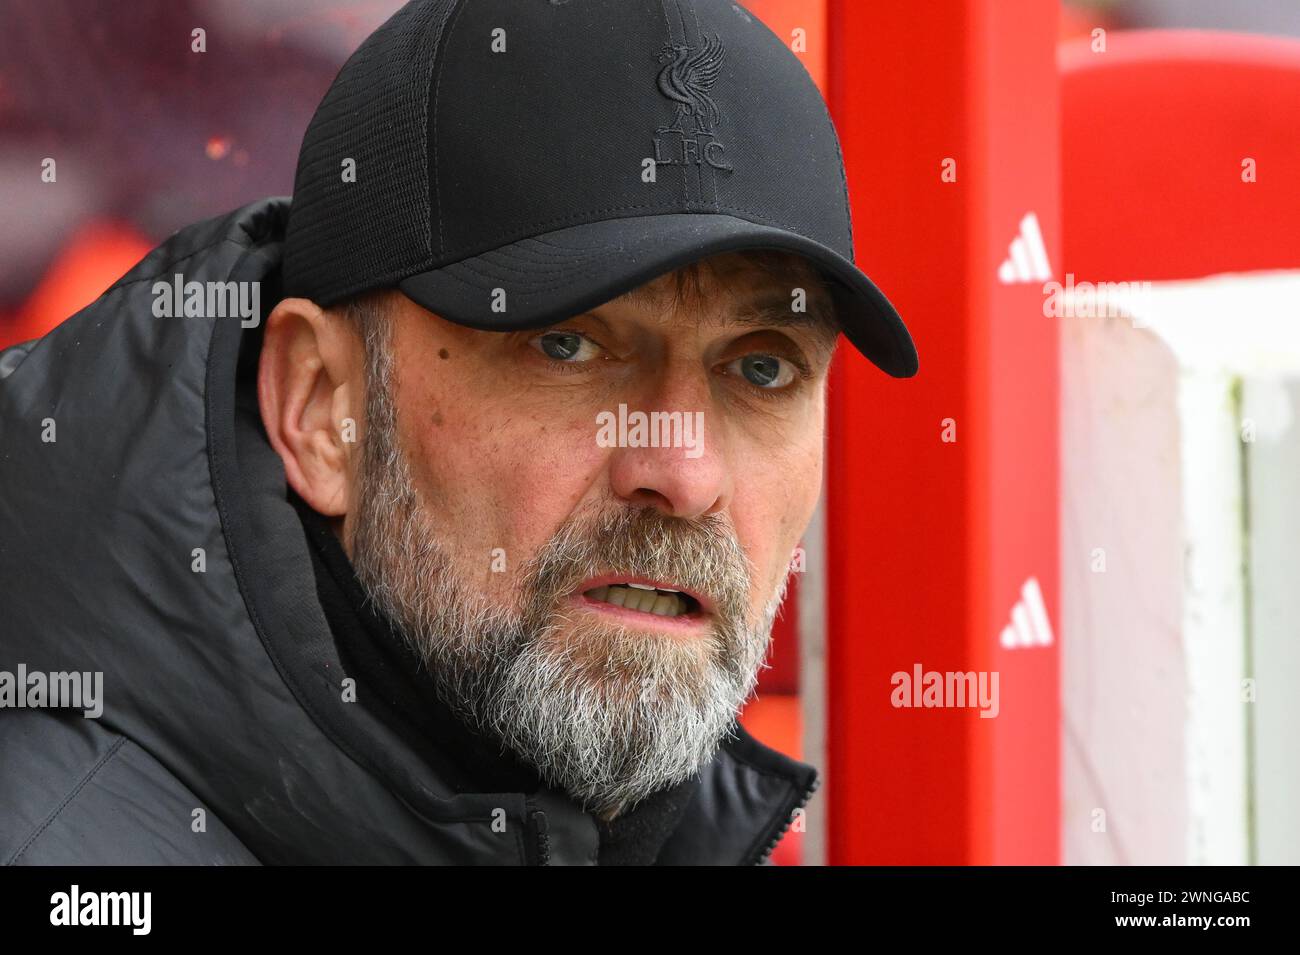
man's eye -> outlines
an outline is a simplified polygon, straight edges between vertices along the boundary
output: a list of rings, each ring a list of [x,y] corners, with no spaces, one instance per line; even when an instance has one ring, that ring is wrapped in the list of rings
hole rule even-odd
[[[533,339],[532,344],[553,360],[568,363],[588,361],[596,357],[599,352],[599,346],[578,332],[547,332]]]
[[[729,373],[740,375],[757,387],[769,390],[777,390],[788,386],[796,376],[796,370],[791,362],[771,355],[755,354],[736,359],[727,366]]]

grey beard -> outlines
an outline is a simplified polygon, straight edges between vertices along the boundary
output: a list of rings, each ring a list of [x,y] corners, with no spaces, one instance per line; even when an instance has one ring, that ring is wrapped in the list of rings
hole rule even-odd
[[[468,725],[509,748],[552,786],[563,790],[589,810],[606,817],[628,810],[650,794],[688,779],[712,759],[754,686],[768,648],[772,624],[786,589],[786,577],[752,626],[746,612],[752,569],[725,518],[690,521],[668,517],[657,510],[613,503],[581,512],[565,523],[535,557],[520,567],[517,607],[492,606],[460,578],[429,508],[421,499],[399,442],[392,390],[392,365],[385,333],[370,334],[367,414],[351,561],[364,588],[424,661],[443,700]],[[676,581],[682,588],[710,594],[716,605],[712,631],[705,637],[676,638],[639,631],[571,610],[567,599],[587,578],[606,572]]]

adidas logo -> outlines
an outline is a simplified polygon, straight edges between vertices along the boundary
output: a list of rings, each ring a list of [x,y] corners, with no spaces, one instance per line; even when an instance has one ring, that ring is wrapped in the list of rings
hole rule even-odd
[[[1038,582],[1032,576],[1021,586],[1022,599],[1012,607],[1010,624],[1001,631],[1001,643],[1004,648],[1011,649],[1026,647],[1052,645],[1054,638]]]
[[[1036,214],[1029,211],[1020,222],[1018,236],[1010,243],[1009,258],[1002,263],[998,270],[999,281],[1005,284],[1044,282],[1051,278],[1052,273]]]

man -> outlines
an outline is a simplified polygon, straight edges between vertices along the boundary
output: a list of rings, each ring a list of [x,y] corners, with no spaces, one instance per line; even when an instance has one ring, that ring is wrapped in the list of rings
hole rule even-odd
[[[756,743],[735,719],[756,683],[793,554],[820,492],[826,377],[837,332],[894,377],[916,373],[916,351],[892,305],[854,265],[841,157],[823,102],[795,56],[741,5],[711,0],[424,0],[403,6],[343,67],[305,134],[292,203],[269,199],[174,235],[88,308],[41,340],[0,353],[0,574],[6,586],[0,665],[25,707],[0,709],[0,858],[9,863],[242,863],[753,864],[763,862],[817,784],[815,770]],[[33,699],[32,673],[102,688],[102,711],[88,719],[65,699]]]

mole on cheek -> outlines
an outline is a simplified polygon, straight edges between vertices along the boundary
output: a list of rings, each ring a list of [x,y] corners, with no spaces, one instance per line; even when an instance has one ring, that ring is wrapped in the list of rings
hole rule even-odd
[[[445,360],[450,358],[449,351],[445,348],[439,349],[439,358]]]
[[[441,414],[436,410],[432,415],[431,421],[434,425],[439,427],[442,425],[443,421]]]

